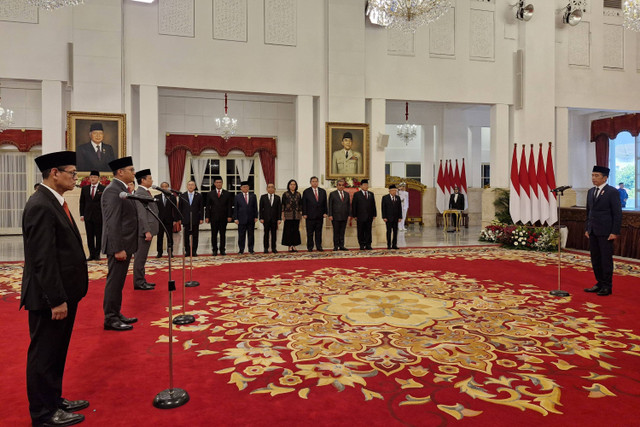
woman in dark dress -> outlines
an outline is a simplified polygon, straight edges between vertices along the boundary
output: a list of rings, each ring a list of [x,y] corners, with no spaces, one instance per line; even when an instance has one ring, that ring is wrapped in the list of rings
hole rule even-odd
[[[298,191],[298,183],[292,178],[288,183],[287,188],[289,189],[282,196],[282,207],[284,222],[282,241],[282,246],[288,246],[290,252],[298,252],[294,247],[302,243],[299,229],[299,225],[302,214],[302,204],[301,195]]]

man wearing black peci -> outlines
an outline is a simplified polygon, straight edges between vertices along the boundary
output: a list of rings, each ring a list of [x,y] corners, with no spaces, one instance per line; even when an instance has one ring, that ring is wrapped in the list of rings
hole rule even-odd
[[[203,223],[204,215],[204,208],[203,199],[200,193],[196,192],[196,185],[194,181],[187,182],[187,191],[181,194],[178,201],[178,206],[182,216],[181,221],[184,237],[185,256],[192,256],[197,257],[198,244],[199,240],[199,225]],[[191,244],[193,248],[193,252],[191,252]],[[190,243],[190,236],[193,241]]]
[[[134,290],[153,290],[156,284],[147,282],[146,278],[145,265],[153,236],[158,234],[159,224],[157,220],[158,210],[156,203],[147,203],[146,205],[140,201],[136,201],[135,204],[138,215],[138,248],[135,253],[133,269],[134,283]],[[135,173],[135,175],[138,186],[134,194],[142,198],[146,197],[153,198],[150,191],[153,184],[153,180],[150,169],[145,169]]]
[[[66,358],[79,301],[86,295],[88,288],[88,270],[80,234],[63,197],[64,193],[73,189],[76,181],[76,153],[68,151],[47,154],[34,159],[42,174],[43,181],[40,187],[29,199],[23,211],[22,226],[25,260],[22,283],[20,306],[28,310],[29,331],[31,340],[27,356],[27,392],[32,425],[37,426],[51,425],[56,426],[72,425],[84,421],[84,415],[73,413],[89,406],[89,402],[85,400],[70,401],[62,397],[62,387]]]
[[[314,176],[310,180],[311,187],[305,189],[302,195],[302,216],[306,219],[307,241],[307,248],[309,252],[313,251],[314,241],[317,251],[323,251],[322,244],[323,220],[327,215],[327,200],[326,191],[322,188],[318,188],[318,178]]]
[[[157,203],[159,217],[164,227],[160,226],[157,237],[157,258],[161,258],[163,254],[165,229],[170,233],[173,233],[174,226],[177,222],[179,217],[176,206],[177,206],[177,201],[175,195],[165,195],[163,192],[155,196]],[[160,186],[163,190],[169,191],[170,185],[166,182],[162,182]],[[167,243],[168,245],[170,240],[167,236]],[[173,253],[173,247],[171,252]]]
[[[337,190],[330,193],[328,201],[328,218],[332,221],[333,231],[333,235],[334,251],[343,250],[348,250],[345,246],[345,241],[344,241],[347,222],[351,213],[351,207],[350,194],[345,191],[345,182],[344,178],[337,181]]]
[[[590,252],[593,271],[597,282],[593,287],[585,289],[586,292],[596,292],[598,296],[607,296],[612,293],[613,263],[613,243],[620,233],[622,218],[622,212],[619,194],[616,188],[607,184],[610,169],[602,166],[594,166],[592,173],[592,182],[595,187],[588,191],[586,208],[587,216],[585,236],[589,239]]]
[[[234,200],[234,221],[238,226],[238,240],[239,254],[244,254],[245,240],[247,240],[248,252],[254,254],[254,237],[255,223],[258,219],[258,211],[257,200],[255,194],[249,192],[249,181],[241,181],[241,193],[237,194]]]
[[[277,253],[276,246],[276,238],[278,226],[281,222],[282,210],[280,196],[275,194],[275,186],[272,182],[267,185],[267,194],[261,196],[259,204],[259,218],[264,228],[264,236],[263,240],[264,254],[268,253],[270,244],[273,253]]]
[[[357,220],[357,227],[358,239],[360,250],[368,250],[372,249],[371,245],[372,241],[372,224],[377,215],[377,209],[375,203],[375,198],[373,193],[368,191],[368,179],[362,179],[361,184],[360,191],[356,192],[353,197],[352,204],[352,217]]]
[[[217,255],[219,250],[221,255],[226,255],[226,234],[227,224],[233,220],[233,197],[231,193],[223,188],[223,179],[219,176],[214,177],[214,188],[207,194],[206,209],[206,222],[211,224],[211,236],[212,252],[213,256]],[[218,234],[220,237],[220,241],[218,245]]]
[[[386,231],[387,249],[398,249],[397,242],[398,224],[402,219],[402,207],[401,202],[397,194],[397,187],[392,183],[389,187],[389,194],[382,197],[381,203],[382,217],[386,227]]]
[[[90,172],[89,180],[91,184],[84,186],[81,190],[79,205],[80,215],[80,220],[84,222],[85,226],[89,256],[86,260],[99,260],[100,256],[102,232],[102,224],[101,199],[105,186],[100,183],[100,173],[95,170]]]

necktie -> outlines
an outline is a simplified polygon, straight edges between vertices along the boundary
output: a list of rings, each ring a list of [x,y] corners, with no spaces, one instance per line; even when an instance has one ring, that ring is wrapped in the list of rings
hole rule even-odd
[[[365,199],[369,200],[368,199],[368,192],[366,191],[364,191]]]
[[[189,203],[191,206],[193,199],[193,193],[189,193]]]
[[[345,151],[345,158],[348,158],[348,151]]]
[[[163,202],[163,206],[166,206],[166,198],[164,194],[162,196]]]
[[[221,194],[221,192],[222,191],[218,190],[217,191],[218,198],[220,198]]]
[[[314,189],[314,195],[317,202],[319,200],[318,197],[317,189]]]
[[[341,201],[345,201],[344,200],[343,192],[342,191],[338,192],[340,193]]]
[[[273,204],[273,195],[270,194],[269,197],[270,202],[270,206],[274,205]]]
[[[96,152],[98,160],[101,160],[101,148],[100,150],[101,146],[99,144],[96,148]]]
[[[147,190],[148,193],[150,197],[153,197],[149,190]]]
[[[245,201],[248,206],[248,193],[245,193]]]
[[[97,187],[93,186],[92,185],[91,194],[91,198],[93,199],[95,195],[95,188]]]
[[[393,203],[395,203],[395,198],[393,195],[391,198]]]
[[[73,222],[68,206],[66,201],[64,201],[63,206],[63,208],[68,218],[70,223],[73,224]]]

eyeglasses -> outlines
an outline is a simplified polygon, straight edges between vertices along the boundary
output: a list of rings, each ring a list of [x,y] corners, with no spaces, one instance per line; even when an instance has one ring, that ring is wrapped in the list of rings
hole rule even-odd
[[[73,177],[77,177],[78,174],[77,171],[69,171],[61,169],[57,169],[61,172],[64,172],[69,174]]]

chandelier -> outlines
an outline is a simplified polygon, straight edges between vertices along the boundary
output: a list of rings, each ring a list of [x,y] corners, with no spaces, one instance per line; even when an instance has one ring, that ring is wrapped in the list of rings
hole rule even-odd
[[[386,24],[388,21],[388,27],[407,32],[415,32],[420,26],[434,22],[447,12],[452,5],[450,0],[369,0],[368,5],[368,10],[371,17],[371,13]]]
[[[225,113],[224,117],[215,119],[217,128],[217,131],[221,133],[223,138],[227,140],[236,133],[237,127],[237,119],[232,118],[228,117],[228,100],[227,93],[225,93]]]
[[[2,132],[14,124],[13,116],[13,112],[12,110],[3,108],[1,102],[1,96],[0,98],[0,132]]]
[[[399,125],[397,127],[397,135],[404,140],[406,146],[412,140],[416,137],[417,131],[418,126],[414,124],[409,124],[408,120],[409,112],[408,106],[408,102],[406,102],[405,109],[405,124]]]
[[[85,0],[28,0],[28,4],[50,11],[61,7],[68,6],[73,6],[83,4]]]
[[[624,28],[637,32],[640,32],[640,0],[625,0],[623,8],[624,21],[623,24]]]

